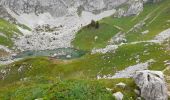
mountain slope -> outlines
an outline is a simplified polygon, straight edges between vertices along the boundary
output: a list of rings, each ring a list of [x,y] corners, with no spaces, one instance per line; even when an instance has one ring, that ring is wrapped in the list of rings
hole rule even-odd
[[[135,100],[138,96],[134,90],[139,88],[135,84],[131,77],[135,72],[135,71],[148,69],[151,70],[158,70],[164,72],[166,76],[167,82],[169,84],[169,77],[170,46],[170,28],[170,15],[169,11],[170,7],[170,0],[164,0],[158,3],[146,3],[143,10],[140,14],[131,16],[124,16],[124,15],[119,18],[115,18],[114,15],[103,19],[99,21],[99,27],[95,27],[92,25],[84,26],[81,30],[77,32],[75,38],[72,42],[73,46],[78,49],[84,50],[87,52],[84,56],[75,59],[67,60],[56,59],[52,57],[28,57],[26,58],[8,65],[0,66],[0,99],[5,100],[11,99],[16,100],[49,99],[73,100],[78,99],[85,100],[83,99],[97,100],[95,99],[104,100],[112,100],[116,99],[111,95],[116,92],[122,92],[124,96],[124,100]],[[120,87],[115,84],[122,82],[126,84],[125,88]],[[116,9],[119,9],[126,6],[123,5]]]
[[[102,48],[97,46],[100,44],[101,46],[105,41],[107,42],[111,40],[111,38],[109,38],[100,42],[98,42],[98,40],[102,39],[108,35],[109,28],[111,27],[114,29],[115,28],[125,35],[125,37],[124,38],[128,41],[126,42],[145,41],[153,39],[161,32],[169,28],[169,18],[170,20],[169,13],[169,1],[165,0],[164,2],[159,2],[161,3],[155,4],[149,3],[144,6],[144,9],[142,13],[139,14],[141,15],[136,16],[132,16],[120,18],[114,18],[114,19],[111,17],[105,18],[99,22],[101,26],[99,29],[102,28],[103,25],[108,25],[106,28],[101,31],[103,35],[102,36],[98,36],[102,34],[96,34],[95,29],[96,28],[89,28],[89,29],[85,27],[84,29],[80,30],[81,31],[77,33],[77,37],[74,39],[73,44],[76,47],[80,49],[86,49],[91,50],[94,48]],[[112,31],[109,32],[113,34],[112,36],[112,37],[116,36],[114,34],[119,33],[116,31],[112,32]],[[90,39],[89,41],[85,42],[87,38]],[[99,38],[96,40],[95,40],[95,36]],[[106,46],[106,42],[103,46],[104,47]],[[91,43],[90,45],[85,43]],[[94,32],[92,31],[90,30],[94,30]],[[91,46],[90,48],[87,46]],[[80,38],[81,35],[81,40]],[[84,43],[83,41],[84,39]]]

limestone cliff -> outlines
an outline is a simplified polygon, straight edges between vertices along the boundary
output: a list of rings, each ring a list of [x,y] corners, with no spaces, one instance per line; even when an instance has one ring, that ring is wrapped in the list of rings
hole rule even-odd
[[[104,10],[109,10],[114,8],[122,4],[123,3],[127,2],[129,0],[0,0],[0,5],[3,5],[4,7],[8,7],[13,11],[18,14],[29,13],[34,13],[38,15],[38,14],[48,12],[52,15],[55,16],[62,16],[68,13],[70,8],[75,7],[73,8],[77,8],[76,9],[81,6],[85,11],[96,12],[100,12]]]

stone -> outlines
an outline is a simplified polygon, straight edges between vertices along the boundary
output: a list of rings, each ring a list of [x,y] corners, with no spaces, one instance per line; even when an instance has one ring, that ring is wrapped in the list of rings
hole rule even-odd
[[[141,97],[137,97],[136,100],[142,100],[142,98]]]
[[[42,98],[37,98],[39,99],[34,99],[37,100],[45,100]]]
[[[107,91],[112,91],[114,89],[106,88]]]
[[[145,70],[143,71],[137,71],[133,78],[134,78],[135,82],[140,89],[141,97],[142,97],[146,100],[168,100],[167,91],[167,89],[163,73],[160,71],[155,71]]]
[[[123,94],[121,92],[117,92],[112,95],[114,96],[116,100],[123,100]]]
[[[111,44],[115,44],[116,45],[117,44],[126,43],[127,41],[125,37],[125,33],[121,32],[119,32],[114,36],[113,36],[109,42]],[[121,30],[121,28],[117,26],[114,27],[116,27]]]
[[[71,55],[67,55],[66,58],[71,58]]]
[[[149,30],[146,30],[140,33],[144,34],[142,35],[149,33]]]
[[[94,40],[95,38],[95,42],[98,38],[98,36],[95,36]]]
[[[100,53],[104,54],[111,51],[115,51],[118,47],[118,45],[108,45],[104,48],[98,49],[93,49],[91,53],[92,54]]]
[[[126,12],[125,9],[121,8],[119,8],[114,15],[114,17],[120,18],[124,16],[125,16]]]
[[[124,89],[126,86],[126,84],[121,82],[117,84],[116,85],[116,86]]]
[[[140,91],[136,89],[134,89],[134,92],[138,95],[140,95]]]

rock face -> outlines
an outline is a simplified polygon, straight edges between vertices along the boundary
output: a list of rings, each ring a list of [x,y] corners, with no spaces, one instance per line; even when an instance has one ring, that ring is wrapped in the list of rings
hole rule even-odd
[[[16,24],[22,24],[28,27],[33,30],[29,31],[21,28],[21,27],[17,28],[23,33],[23,36],[18,36],[17,38],[13,38],[14,46],[15,44],[16,48],[22,51],[27,50],[41,50],[71,47],[71,42],[75,37],[75,33],[82,27],[88,25],[91,21],[92,20],[99,20],[105,17],[113,15],[115,12],[114,8],[117,8],[124,5],[128,5],[128,9],[126,10],[118,10],[118,16],[127,16],[131,15],[138,14],[143,10],[143,0],[0,0],[0,17],[9,21]],[[123,34],[122,37],[117,40],[117,42],[120,42],[125,41]],[[105,49],[104,49],[104,52],[110,48],[111,48],[111,50],[116,48],[116,46],[112,46]],[[103,51],[103,50],[99,50],[99,51]]]
[[[7,11],[4,7],[0,5],[0,18],[2,18],[10,22],[15,23],[16,21],[16,19],[12,17],[8,12],[7,14]]]
[[[113,9],[127,2],[129,0],[0,0],[0,13],[1,11],[0,17],[9,21],[16,24],[22,24],[30,28],[31,29],[30,33],[29,31],[22,28],[23,27],[17,28],[24,34],[21,36],[12,39],[16,48],[22,51],[27,50],[42,50],[51,49],[62,48],[71,47],[71,42],[74,38],[75,37],[75,33],[82,27],[88,25],[91,21],[92,20],[99,20],[105,17],[110,16],[116,11]]]
[[[129,0],[124,4],[125,6],[118,8],[117,11],[114,16],[119,18],[125,16],[139,15],[141,11],[142,12],[143,11],[143,7],[145,3],[156,3],[161,1],[163,0]]]
[[[135,15],[141,14],[139,13],[142,12],[143,10],[143,0],[137,0],[133,1],[135,0],[130,0],[129,3],[130,6],[126,14],[126,16]]]
[[[72,7],[77,8],[81,6],[85,11],[96,12],[100,12],[104,10],[109,10],[114,8],[126,2],[128,0],[0,0],[0,5],[7,7],[16,13],[19,14],[28,13],[26,14],[32,13],[36,13],[37,15],[41,13],[45,13],[48,12],[52,15],[56,17],[66,15]]]
[[[137,15],[141,12],[143,11],[143,4],[144,4],[143,0],[129,0],[126,4],[126,6],[124,6],[118,9],[115,15],[115,17],[119,17],[118,18],[125,16]]]
[[[136,76],[135,74],[134,79],[137,85],[140,89],[141,97],[142,97],[146,100],[168,100],[167,91],[167,89],[164,78],[163,73],[159,71],[152,71],[146,70],[144,71],[140,71],[136,72]]]

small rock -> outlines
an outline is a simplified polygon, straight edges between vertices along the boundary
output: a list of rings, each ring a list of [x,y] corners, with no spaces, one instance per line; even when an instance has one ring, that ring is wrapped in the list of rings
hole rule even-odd
[[[126,84],[121,82],[117,84],[116,85],[116,86],[124,89],[126,86]]]
[[[142,35],[149,33],[149,30],[146,30],[140,33],[144,34]]]
[[[112,95],[114,96],[116,100],[123,100],[123,94],[121,92],[117,92]]]
[[[142,100],[142,98],[141,97],[137,97],[136,100]]]
[[[71,55],[67,55],[66,58],[71,58]]]
[[[56,57],[58,55],[56,53],[52,55],[52,57]]]
[[[140,91],[136,89],[133,91],[138,95],[140,95]]]
[[[37,100],[45,100],[42,98],[37,98],[39,99],[34,99]]]
[[[107,91],[112,91],[114,89],[106,88]]]
[[[93,39],[97,40],[98,38],[98,36],[94,36],[96,37]]]

